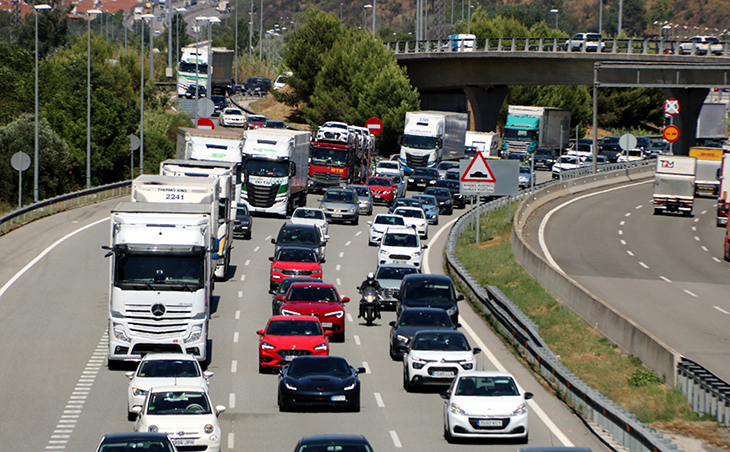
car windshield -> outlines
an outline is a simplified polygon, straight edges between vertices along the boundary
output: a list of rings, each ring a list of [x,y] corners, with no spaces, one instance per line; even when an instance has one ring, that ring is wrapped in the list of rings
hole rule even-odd
[[[265,332],[267,335],[286,336],[322,336],[322,330],[319,322],[310,320],[272,320],[269,324]]]
[[[149,395],[149,402],[147,406],[147,414],[152,415],[200,415],[211,414],[211,408],[207,397],[204,392],[196,391],[166,391],[164,392],[154,392]]]
[[[340,149],[333,149],[317,147],[311,147],[311,159],[314,164],[321,164],[333,166],[343,167],[347,165],[348,157],[348,151]]]
[[[436,169],[426,168],[417,168],[412,172],[412,177],[431,177],[438,178],[439,174],[437,170]]]
[[[144,360],[140,363],[136,374],[138,377],[149,378],[193,378],[201,376],[199,366],[193,360],[165,359],[159,359],[157,360]]]
[[[414,339],[412,350],[441,351],[468,351],[471,349],[464,335],[458,332],[450,332],[419,332]]]
[[[444,178],[444,179],[449,180],[456,180],[458,181],[460,177],[460,174],[457,172],[447,172]]]
[[[293,214],[293,218],[313,219],[318,220],[325,220],[324,212],[318,209],[296,209]]]
[[[603,144],[609,144],[618,143],[619,141],[619,137],[604,137],[601,142]]]
[[[520,174],[527,174],[527,175],[531,174],[531,172],[530,167],[522,166],[520,166],[519,171]]]
[[[442,180],[437,183],[440,186],[446,187],[448,189],[454,189],[459,190],[460,186],[459,182],[455,180]]]
[[[248,207],[244,205],[240,205],[236,207],[236,219],[240,219],[249,215]]]
[[[314,263],[318,261],[317,257],[314,251],[303,249],[291,249],[283,248],[285,249],[280,249],[276,256],[275,261],[287,262],[310,263]]]
[[[394,205],[396,207],[402,206],[407,207],[418,207],[420,208],[422,204],[419,200],[411,198],[408,198],[404,199],[397,199]]]
[[[277,243],[282,244],[292,244],[315,245],[320,245],[320,235],[316,229],[308,229],[286,228],[281,231],[277,239]]]
[[[438,203],[435,197],[427,195],[415,195],[414,198],[422,200],[423,204],[429,206],[436,206]]]
[[[333,287],[321,286],[292,286],[287,296],[287,301],[298,301],[321,302],[338,302],[339,298],[336,291]]]
[[[170,440],[148,439],[135,438],[133,439],[105,439],[99,448],[98,452],[174,452]]]
[[[440,281],[438,282],[431,281],[427,279],[421,279],[423,280],[410,281],[406,283],[402,291],[402,299],[417,300],[423,302],[429,301],[450,300],[455,299],[453,287],[449,284],[446,284]]]
[[[399,166],[397,162],[387,161],[383,161],[379,162],[377,167],[379,168],[390,169],[394,169],[398,170]]]
[[[382,280],[402,280],[406,275],[418,273],[418,269],[411,265],[406,266],[396,267],[380,266],[378,269],[375,276],[375,279]]]
[[[379,215],[374,219],[374,224],[397,225],[401,225],[401,226],[405,225],[404,219],[400,216],[388,215]]]
[[[360,186],[356,186],[358,187],[349,187],[356,191],[358,196],[365,197],[369,196],[370,192],[368,187]]]
[[[356,194],[352,191],[336,190],[328,190],[325,194],[323,200],[325,202],[356,204],[357,202],[355,198]]]
[[[386,233],[382,239],[382,246],[401,247],[418,247],[418,242],[415,234],[403,233]]]
[[[264,122],[266,121],[266,117],[265,116],[255,115],[250,115],[249,114],[248,119],[250,122]]]
[[[418,209],[408,209],[398,208],[400,209],[396,209],[394,213],[397,215],[400,215],[404,217],[415,218],[424,218],[424,213],[422,210]]]
[[[535,151],[534,155],[548,156],[552,156],[553,155],[553,151],[549,149],[543,149],[539,148]]]
[[[449,317],[444,310],[434,310],[424,311],[417,309],[405,309],[398,320],[398,325],[403,326],[423,326],[446,327],[452,327],[453,325]]]
[[[485,396],[489,397],[512,396],[518,396],[519,392],[513,379],[507,376],[487,377],[477,376],[459,377],[454,395],[459,396]]]
[[[579,163],[579,159],[576,157],[562,156],[564,157],[560,157],[559,162],[560,163],[574,164],[578,164]]]
[[[446,170],[459,167],[459,163],[455,162],[441,162],[437,167],[438,170]]]
[[[450,192],[449,190],[445,188],[433,187],[429,187],[425,189],[424,193],[430,195],[432,195],[436,197],[448,197],[450,196]]]
[[[295,358],[289,366],[287,373],[288,376],[297,377],[303,377],[309,375],[326,375],[338,377],[345,377],[352,374],[349,366],[345,360],[337,357],[311,358]]]
[[[333,128],[337,128],[348,129],[348,125],[343,123],[335,122],[327,122],[321,127],[324,128],[328,128],[332,127]]]
[[[373,186],[390,186],[391,184],[391,180],[386,178],[378,178],[372,177],[374,178],[369,178],[366,183],[366,185]]]
[[[238,109],[225,109],[224,112],[225,115],[243,115],[242,111]]]
[[[308,443],[303,445],[297,450],[294,452],[372,452],[372,450],[368,444],[357,442],[358,443],[353,442],[351,443],[345,440],[346,441],[338,441],[336,444],[332,442],[327,442],[323,444],[316,444]]]

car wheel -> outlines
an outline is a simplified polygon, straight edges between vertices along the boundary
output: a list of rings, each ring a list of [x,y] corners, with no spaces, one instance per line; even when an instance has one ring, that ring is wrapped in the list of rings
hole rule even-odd
[[[661,213],[661,209],[659,209],[655,208],[654,211],[654,215],[660,215]]]
[[[411,385],[409,377],[407,372],[404,367],[403,378],[403,387],[406,392],[412,392],[413,388],[413,386]]]
[[[530,432],[526,433],[524,437],[520,438],[517,440],[518,444],[528,444],[529,440],[529,433]]]
[[[360,412],[361,407],[359,394],[355,403],[353,406],[352,406],[350,411],[353,412]]]
[[[395,353],[393,349],[392,344],[391,345],[389,349],[390,358],[395,361],[397,361],[399,360],[397,355]]]
[[[359,215],[357,216],[352,220],[352,224],[354,225],[358,225],[359,223]]]
[[[345,331],[343,330],[342,332],[337,334],[338,335],[333,335],[333,339],[337,342],[344,343],[345,341]]]
[[[127,417],[128,421],[132,422],[136,420],[137,416],[137,414],[133,412],[129,411],[128,412]]]
[[[372,247],[377,245],[376,244],[376,243],[372,241],[369,240],[368,243],[368,245]]]
[[[428,231],[426,231],[423,237],[424,240],[427,240],[428,238]]]
[[[449,427],[447,423],[444,424],[444,429],[443,436],[447,443],[451,444],[455,443],[455,438],[451,435]]]

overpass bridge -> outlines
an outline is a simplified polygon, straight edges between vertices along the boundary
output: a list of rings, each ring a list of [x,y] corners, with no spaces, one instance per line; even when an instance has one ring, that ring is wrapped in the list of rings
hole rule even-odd
[[[695,137],[697,117],[710,88],[730,86],[730,42],[724,42],[722,55],[678,54],[680,41],[650,39],[646,40],[604,40],[602,52],[564,51],[562,45],[565,40],[538,38],[491,38],[477,40],[473,51],[461,52],[448,51],[447,41],[394,42],[386,45],[394,52],[399,64],[406,67],[412,84],[420,91],[422,108],[452,111],[467,111],[467,99],[473,114],[476,131],[496,131],[498,114],[507,94],[509,85],[588,85],[594,87],[594,91],[603,87],[648,87],[661,88],[667,98],[677,98],[682,110],[672,121],[680,130],[680,137],[674,145],[675,154],[687,155]]]

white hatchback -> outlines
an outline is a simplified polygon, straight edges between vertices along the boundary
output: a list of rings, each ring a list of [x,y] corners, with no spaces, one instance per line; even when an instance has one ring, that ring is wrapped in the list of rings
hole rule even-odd
[[[193,355],[180,353],[161,353],[157,354],[147,354],[140,362],[136,371],[125,373],[130,380],[128,387],[128,418],[131,422],[137,416],[133,411],[134,406],[141,407],[150,388],[157,386],[180,384],[198,387],[208,390],[209,378],[213,376],[213,372],[203,372],[198,361]]]
[[[409,264],[421,269],[423,254],[422,250],[428,247],[425,245],[421,245],[419,235],[414,227],[396,226],[387,229],[383,235],[381,241],[378,251],[378,265],[393,263],[398,264]]]
[[[151,388],[142,407],[135,407],[134,410],[138,415],[134,428],[135,432],[156,432],[168,434],[177,448],[184,450],[204,450],[208,452],[220,452],[221,446],[221,430],[217,416],[225,411],[225,406],[220,405],[213,407],[207,392],[200,387],[190,386],[161,386]]]
[[[465,335],[459,331],[431,330],[419,330],[415,335],[409,345],[404,352],[403,367],[403,387],[408,392],[417,387],[432,385],[449,385],[459,372],[474,370],[476,366],[474,355],[482,351],[478,348],[472,349]]]
[[[371,246],[375,246],[379,244],[385,231],[390,227],[397,226],[405,226],[406,224],[404,219],[401,215],[387,214],[378,214],[373,220],[367,222],[370,227],[368,244]]]
[[[415,227],[419,235],[424,239],[428,239],[428,221],[424,211],[422,208],[414,207],[398,207],[392,214],[403,216],[407,226],[411,226]]]

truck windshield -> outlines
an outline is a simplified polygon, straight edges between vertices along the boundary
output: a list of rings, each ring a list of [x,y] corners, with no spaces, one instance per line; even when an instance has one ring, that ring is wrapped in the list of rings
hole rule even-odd
[[[180,72],[195,73],[196,69],[196,63],[182,62],[181,61],[179,69]],[[207,74],[207,64],[198,63],[197,68],[198,66],[198,74]]]
[[[430,136],[409,135],[405,134],[407,135],[403,135],[402,142],[403,146],[415,149],[436,149],[436,137]]]
[[[243,163],[243,167],[248,170],[249,175],[254,176],[284,177],[288,176],[289,165],[287,161],[279,161],[259,159],[246,159]]]
[[[534,141],[536,137],[535,131],[519,129],[505,128],[505,132],[504,137],[506,140],[521,141]]]
[[[154,252],[140,253],[128,253],[120,252],[115,261],[114,285],[123,289],[150,290],[196,290],[204,285],[204,252],[179,254],[175,253],[158,253]]]
[[[311,155],[311,163],[315,164],[341,167],[345,167],[347,163],[348,155],[347,150],[313,148]]]

